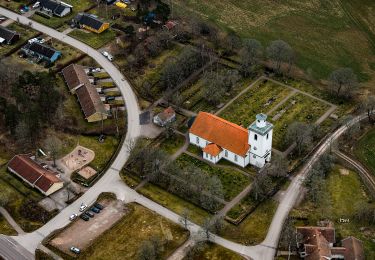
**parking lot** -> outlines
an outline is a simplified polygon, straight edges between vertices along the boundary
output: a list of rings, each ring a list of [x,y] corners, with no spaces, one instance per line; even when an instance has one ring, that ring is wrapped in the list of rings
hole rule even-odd
[[[80,218],[78,218],[69,226],[59,234],[52,239],[48,244],[52,246],[66,254],[73,256],[75,255],[69,250],[72,246],[76,247],[83,251],[98,237],[104,232],[111,227],[127,213],[124,203],[118,200],[103,200],[99,203],[105,207],[103,210],[88,221],[85,221]],[[77,213],[79,209],[77,207],[77,212],[72,212],[72,213]]]

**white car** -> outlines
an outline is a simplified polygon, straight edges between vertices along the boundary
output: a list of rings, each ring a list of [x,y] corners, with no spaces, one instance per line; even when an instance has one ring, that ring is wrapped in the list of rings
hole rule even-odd
[[[36,9],[36,8],[40,7],[40,2],[36,2],[32,7],[32,9]]]
[[[73,214],[69,217],[69,221],[70,220],[72,221],[78,217],[78,214]]]
[[[113,56],[109,54],[108,54],[107,58],[109,59],[107,60],[113,61]]]
[[[71,251],[76,254],[80,254],[80,249],[73,246],[70,248],[70,252]]]
[[[106,57],[108,57],[109,53],[105,51],[102,51],[102,55]]]
[[[82,203],[79,209],[80,212],[83,212],[87,207],[87,205]]]
[[[33,39],[29,39],[28,42],[30,44],[34,42],[38,42],[39,40],[36,38],[31,38]]]

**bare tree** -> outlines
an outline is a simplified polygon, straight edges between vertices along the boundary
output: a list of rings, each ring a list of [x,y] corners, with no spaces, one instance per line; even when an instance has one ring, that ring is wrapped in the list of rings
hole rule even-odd
[[[279,74],[281,71],[281,67],[282,63],[289,63],[293,61],[294,59],[294,52],[292,48],[291,48],[289,44],[281,40],[277,40],[272,42],[271,42],[270,46],[267,49],[267,54],[268,58],[272,60],[275,64],[276,70]]]
[[[346,97],[346,98],[351,96],[354,89],[358,86],[358,82],[357,77],[351,68],[339,68],[331,73],[329,77],[330,84],[331,84],[332,91],[334,92],[337,97]]]
[[[305,148],[311,143],[312,133],[312,129],[311,125],[300,122],[294,122],[288,127],[287,132],[286,139],[289,144],[294,144],[295,142],[298,155],[301,155]]]
[[[373,114],[375,111],[375,96],[373,95],[367,95],[363,101],[362,104],[363,110],[367,113],[370,124],[371,123],[375,120],[373,118]]]
[[[263,53],[263,48],[261,44],[258,40],[252,39],[247,39],[243,42],[243,46],[240,51],[241,63],[241,72],[244,76],[248,76],[252,73],[254,72],[255,68],[259,63],[262,57]]]
[[[60,139],[58,137],[54,136],[50,136],[46,138],[44,142],[44,145],[47,151],[49,151],[50,154],[53,160],[53,167],[56,167],[56,160],[57,158],[60,154],[62,147],[62,143]]]
[[[270,176],[277,177],[284,177],[287,175],[288,171],[288,161],[283,157],[279,155],[275,154],[273,157],[271,165],[264,169],[264,173],[265,173]]]
[[[289,249],[288,250],[288,260],[289,260],[291,255],[291,251],[296,249],[297,247],[297,235],[296,230],[294,226],[294,221],[289,217],[288,217],[285,222],[282,230],[279,243],[281,247]]]
[[[187,229],[189,225],[189,221],[188,219],[190,215],[190,211],[188,209],[184,208],[180,216],[180,221],[183,225],[185,229]]]
[[[258,173],[255,178],[252,185],[252,190],[251,188],[250,194],[254,199],[256,201],[261,201],[266,198],[268,194],[270,191],[271,184],[271,180],[267,175],[262,173]]]

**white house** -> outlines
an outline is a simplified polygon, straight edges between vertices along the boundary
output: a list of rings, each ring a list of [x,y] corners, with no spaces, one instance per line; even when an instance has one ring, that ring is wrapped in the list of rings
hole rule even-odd
[[[266,121],[267,117],[265,114],[258,114],[255,121],[246,129],[209,113],[203,112],[199,112],[192,125],[189,131],[189,140],[191,144],[198,146],[203,150],[203,158],[215,164],[223,158],[242,167],[245,167],[250,164],[260,168],[264,166],[266,162],[271,160],[273,125]]]

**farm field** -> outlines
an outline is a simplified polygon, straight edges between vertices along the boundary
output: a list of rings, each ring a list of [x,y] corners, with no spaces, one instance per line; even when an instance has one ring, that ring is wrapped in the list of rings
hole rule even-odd
[[[186,154],[182,154],[181,156],[176,159],[177,164],[182,168],[183,168],[189,165],[193,165],[201,169],[202,171],[210,176],[217,176],[221,182],[223,187],[224,195],[224,199],[228,201],[232,199],[239,193],[248,185],[251,183],[250,177],[249,177],[238,171],[234,168],[224,168],[216,166],[212,166],[208,164]]]
[[[370,206],[374,204],[362,183],[357,173],[347,169],[340,165],[336,165],[331,171],[329,175],[325,181],[321,201],[321,203],[313,203],[308,198],[298,207],[291,211],[291,216],[305,218],[306,220],[297,222],[297,225],[317,225],[318,220],[327,219],[333,221],[336,229],[336,238],[344,238],[348,236],[353,236],[363,241],[366,255],[366,259],[373,259],[375,250],[375,247],[372,239],[375,233],[374,227],[359,222],[353,217],[356,213],[356,207],[362,204]],[[339,223],[339,218],[350,219],[350,223]],[[366,231],[360,231],[363,226]]]
[[[354,150],[356,156],[363,164],[369,168],[375,176],[375,129],[372,129],[357,142],[357,143]]]
[[[351,1],[347,0],[331,1],[288,0],[283,2],[275,1],[266,2],[258,0],[230,1],[232,0],[220,1],[209,0],[205,1],[189,0],[185,1],[174,0],[176,12],[187,15],[196,14],[204,19],[212,21],[225,30],[234,31],[244,38],[254,38],[259,40],[266,46],[273,40],[281,39],[289,43],[298,55],[297,65],[306,71],[309,70],[312,75],[317,78],[326,78],[332,70],[338,67],[352,67],[362,81],[374,80],[374,69],[371,65],[375,62],[375,57],[368,54],[373,52],[374,44],[374,30],[372,25],[375,18],[374,12],[375,2],[368,0]]]
[[[167,242],[161,249],[163,259],[167,258],[170,254],[182,244],[188,238],[189,232],[177,225],[138,204],[133,203],[126,205],[130,208],[131,212],[125,216],[109,230],[93,242],[93,244],[78,258],[81,259],[137,259],[138,251],[144,242],[148,241],[151,237],[159,237]]]
[[[193,222],[199,224],[203,224],[205,220],[211,217],[211,214],[199,207],[189,202],[178,196],[174,195],[163,189],[155,185],[149,183],[137,191],[140,193],[161,205],[173,211],[178,214],[182,214],[185,211],[189,212],[189,219]]]
[[[81,41],[94,48],[94,49],[98,49],[115,39],[116,35],[116,34],[113,30],[109,29],[99,34],[82,29],[76,29],[71,32],[68,35]]]

